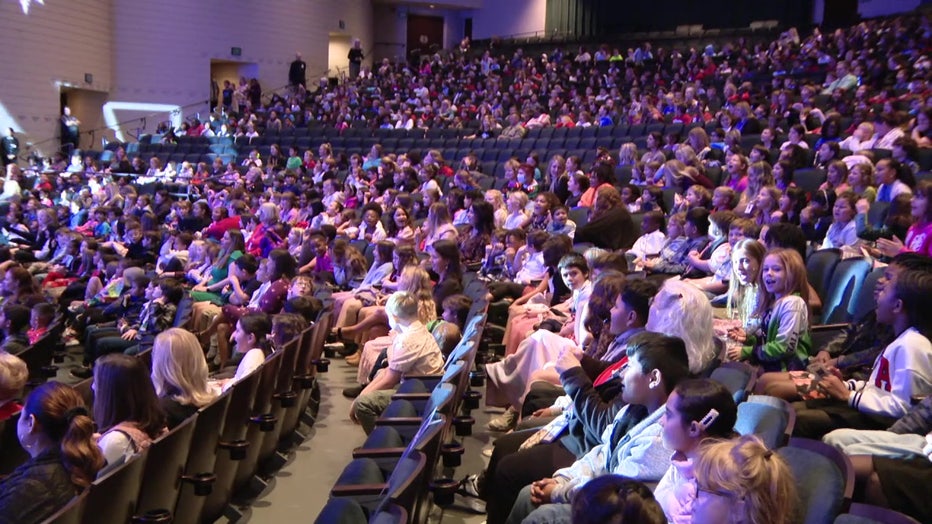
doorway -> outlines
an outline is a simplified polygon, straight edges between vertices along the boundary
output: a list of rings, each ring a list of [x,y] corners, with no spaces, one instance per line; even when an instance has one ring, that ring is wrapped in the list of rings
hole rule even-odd
[[[77,149],[84,149],[98,150],[102,149],[104,142],[114,140],[114,131],[106,127],[102,108],[108,97],[108,92],[64,86],[60,86],[60,107],[59,116],[63,115],[66,106],[70,108],[71,115],[79,121]],[[61,119],[56,121],[55,135],[61,138]]]
[[[825,0],[822,26],[826,28],[834,28],[850,26],[856,24],[859,18],[857,0]]]
[[[331,79],[337,78],[341,81],[348,75],[349,61],[348,55],[353,41],[349,35],[341,33],[329,33],[328,58],[328,69],[327,76]],[[309,79],[310,83],[316,79]]]
[[[229,81],[234,89],[238,86],[241,78],[248,80],[254,78],[258,78],[259,72],[258,63],[241,62],[219,59],[211,59],[209,83],[205,86],[211,94],[210,98],[211,102],[211,111],[216,109],[213,90],[215,82],[217,87],[216,102],[223,103],[223,93],[225,82]]]
[[[407,20],[407,47],[410,60],[417,64],[426,56],[430,55],[443,48],[444,30],[444,18],[436,16],[414,15],[409,14]]]

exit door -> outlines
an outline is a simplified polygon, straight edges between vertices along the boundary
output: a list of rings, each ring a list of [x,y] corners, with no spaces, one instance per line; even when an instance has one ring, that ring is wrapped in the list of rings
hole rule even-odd
[[[414,60],[419,61],[420,57],[431,54],[443,48],[444,28],[444,22],[442,17],[418,15],[409,15],[407,21],[407,46],[409,57]]]

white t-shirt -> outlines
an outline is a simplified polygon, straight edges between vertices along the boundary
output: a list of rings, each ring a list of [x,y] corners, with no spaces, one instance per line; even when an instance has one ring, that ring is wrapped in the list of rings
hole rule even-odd
[[[226,391],[253,371],[262,365],[266,358],[263,350],[259,348],[253,348],[246,353],[237,367],[234,377],[230,380],[225,382],[221,391]]]

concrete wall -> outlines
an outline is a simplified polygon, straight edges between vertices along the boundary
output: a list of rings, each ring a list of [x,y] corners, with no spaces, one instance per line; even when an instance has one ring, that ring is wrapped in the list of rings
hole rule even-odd
[[[546,0],[512,0],[495,2],[490,0],[485,3],[483,8],[475,10],[470,13],[473,18],[473,39],[483,39],[498,36],[507,36],[545,31]]]
[[[27,16],[19,2],[4,1],[0,3],[0,57],[0,126],[4,135],[11,126],[19,134],[21,146],[24,150],[28,142],[43,150],[57,149],[60,111],[59,102],[59,86],[65,84],[80,88],[88,88],[105,92],[111,90],[113,79],[111,34],[112,16],[109,0],[84,0],[77,2],[65,2],[58,0],[46,0],[45,4],[29,3]],[[83,121],[94,120],[89,116],[87,107],[74,108],[74,114]],[[85,83],[85,73],[93,74],[93,84]]]
[[[236,60],[255,64],[264,92],[286,85],[288,67],[298,50],[308,65],[308,79],[323,73],[328,67],[329,33],[340,33],[360,39],[365,50],[371,48],[373,36],[372,0],[277,0],[261,3],[248,0],[84,0],[77,1],[45,0],[44,4],[32,3],[26,16],[18,2],[0,1],[0,48],[9,50],[0,54],[0,69],[6,73],[0,78],[0,130],[11,126],[25,133],[20,143],[45,141],[57,135],[59,110],[59,83],[106,92],[108,101],[119,105],[114,117],[120,122],[150,114],[145,104],[183,106],[186,114],[207,111],[211,73],[210,59]],[[146,119],[148,131],[169,115],[165,113]],[[57,146],[57,140],[48,140],[42,149],[47,154]],[[231,47],[242,47],[242,57],[231,57]],[[84,84],[84,73],[93,73],[93,84]],[[139,121],[127,125],[127,130],[136,128]]]
[[[858,5],[858,13],[864,18],[885,16],[910,11],[916,8],[920,5],[920,0],[859,0]]]
[[[352,43],[352,40],[349,35],[343,35],[335,34],[330,36],[328,46],[328,67],[330,71],[328,76],[342,76],[348,74],[349,61],[348,56]]]

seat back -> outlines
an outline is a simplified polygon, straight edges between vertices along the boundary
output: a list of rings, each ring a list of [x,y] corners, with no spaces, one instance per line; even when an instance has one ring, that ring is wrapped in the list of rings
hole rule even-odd
[[[840,259],[840,250],[836,249],[823,249],[815,252],[809,257],[806,263],[807,275],[809,283],[815,290],[823,303],[827,293],[827,288],[831,281],[835,269]]]
[[[87,503],[88,495],[88,491],[84,490],[81,494],[75,497],[66,505],[54,514],[45,520],[42,524],[81,524]]]
[[[258,370],[260,374],[260,380],[249,417],[249,422],[246,435],[248,446],[246,450],[246,458],[238,463],[233,490],[234,494],[244,488],[257,471],[259,458],[262,450],[262,443],[266,432],[257,421],[256,417],[271,415],[271,404],[284,352],[278,351],[269,356]],[[280,427],[277,421],[274,426]]]
[[[824,170],[816,168],[804,168],[795,170],[793,174],[793,180],[798,187],[810,194],[818,190],[820,186],[826,179],[826,174]]]
[[[86,524],[95,524],[105,522],[121,523],[130,522],[134,514],[143,478],[147,457],[147,450],[143,451],[129,458],[126,462],[112,470],[103,477],[96,480],[88,489],[88,497],[82,521]]]
[[[234,442],[245,440],[251,410],[261,376],[260,369],[254,371],[232,386],[230,402],[224,420],[221,437],[218,446],[214,472],[217,477],[211,494],[207,497],[202,512],[202,520],[214,522],[219,517],[232,496],[232,490],[239,461],[231,458],[230,454],[224,447]]]
[[[409,511],[414,507],[421,487],[421,481],[426,470],[427,458],[423,452],[414,450],[410,445],[409,448],[398,462],[387,481],[387,492],[388,498]]]
[[[720,383],[726,387],[733,396],[737,404],[744,402],[752,389],[755,382],[756,374],[756,370],[744,362],[725,362],[711,372],[710,378]]]
[[[568,215],[569,219],[573,221],[579,229],[584,226],[588,223],[589,210],[591,209],[589,207],[581,206],[577,206],[570,209]]]
[[[783,445],[792,433],[795,422],[796,415],[795,411],[789,403],[779,398],[761,395],[751,395],[747,401],[738,405],[737,419],[735,425],[735,430],[742,435],[754,434],[761,438],[770,449],[775,449]]]
[[[832,522],[838,514],[846,511],[851,499],[854,487],[854,471],[850,459],[836,448],[816,440],[792,438],[787,446],[776,451],[787,463],[795,477],[801,504],[802,523],[809,524]]]
[[[871,269],[872,263],[868,258],[850,258],[838,262],[833,273],[823,301],[821,323],[826,324],[846,323],[852,320],[851,309],[855,306],[853,299],[858,296],[861,288]]]
[[[919,521],[895,510],[871,505],[856,503],[852,503],[847,513],[840,514],[834,521],[834,524],[919,524]]]
[[[857,321],[861,320],[871,311],[875,309],[876,303],[873,294],[879,280],[883,275],[884,269],[882,266],[874,269],[866,275],[852,303],[849,307],[851,318]]]
[[[223,431],[224,421],[234,393],[231,389],[206,406],[200,409],[196,417],[191,445],[184,468],[184,475],[192,476],[204,473],[213,473],[217,456],[217,444]],[[206,497],[195,495],[193,484],[182,483],[173,520],[174,524],[194,524],[199,522],[200,516]]]
[[[148,450],[148,460],[144,471],[142,484],[135,514],[140,515],[153,510],[166,510],[174,514],[180,490],[182,474],[190,451],[196,423],[197,415],[187,419],[169,432],[152,443]]]
[[[314,330],[311,344],[310,357],[312,361],[320,358],[328,335],[332,327],[333,319],[331,310],[322,313],[315,327],[319,328]]]

